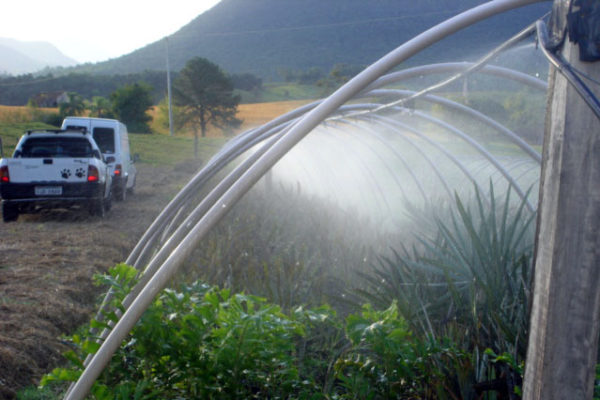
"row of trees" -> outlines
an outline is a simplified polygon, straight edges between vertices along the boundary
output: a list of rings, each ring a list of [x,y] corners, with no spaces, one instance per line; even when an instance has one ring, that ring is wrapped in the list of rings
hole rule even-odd
[[[89,101],[84,99],[80,94],[73,92],[68,93],[69,101],[59,104],[59,117],[61,119],[68,115],[81,115],[88,111],[90,117],[109,118],[115,118],[120,120],[127,124],[129,129],[134,132],[146,133],[150,132],[149,124],[151,117],[145,112],[153,105],[152,96],[152,90],[151,86],[142,82],[121,87],[112,93],[109,98],[99,96],[95,96]]]
[[[198,142],[198,135],[206,136],[206,131],[210,125],[226,130],[237,127],[242,123],[236,116],[240,96],[234,94],[233,80],[229,77],[215,64],[203,58],[198,57],[189,61],[175,79],[173,87],[173,100],[176,111],[173,115],[174,127],[178,129],[188,127],[194,132],[195,142],[195,154],[197,154]],[[130,131],[142,133],[150,132],[149,123],[151,119],[147,112],[153,105],[152,88],[148,83],[140,82],[123,86],[111,93],[109,97],[95,96],[89,101],[73,91],[69,93],[69,100],[59,105],[59,114],[61,118],[67,115],[81,115],[87,111],[91,117],[112,118],[119,119],[127,125]],[[243,76],[242,81],[256,89],[262,83]]]

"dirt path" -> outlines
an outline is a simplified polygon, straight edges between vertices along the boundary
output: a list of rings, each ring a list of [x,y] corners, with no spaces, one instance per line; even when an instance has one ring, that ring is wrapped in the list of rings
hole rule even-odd
[[[93,286],[92,276],[124,260],[145,230],[170,199],[192,174],[179,168],[140,165],[135,195],[122,202],[113,202],[113,207],[105,219],[89,216],[85,210],[65,212],[57,210],[36,215],[22,215],[16,223],[0,223],[0,399],[13,399],[18,389],[31,385],[37,385],[41,376],[60,364],[65,346],[59,336],[72,332],[91,317],[103,289]]]

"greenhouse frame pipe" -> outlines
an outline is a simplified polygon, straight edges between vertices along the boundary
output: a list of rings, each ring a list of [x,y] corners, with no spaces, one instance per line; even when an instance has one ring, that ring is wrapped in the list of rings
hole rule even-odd
[[[124,339],[156,296],[165,286],[186,258],[201,239],[260,178],[269,169],[300,140],[329,115],[372,82],[391,68],[447,36],[486,18],[516,8],[539,2],[542,0],[495,0],[475,7],[447,20],[420,34],[397,48],[364,70],[309,112],[266,152],[244,174],[220,199],[219,203],[211,208],[169,257],[119,320],[81,375],[65,399],[72,400],[82,400],[90,389]]]
[[[435,64],[408,69],[387,75],[376,81],[379,86],[386,84],[397,82],[404,79],[408,79],[415,76],[420,76],[424,74],[446,73],[448,72],[463,71],[473,67],[474,63],[449,63]],[[477,72],[493,75],[513,80],[544,91],[547,87],[546,83],[538,79],[517,71],[491,65],[483,65]],[[321,100],[308,104],[290,112],[274,120],[262,127],[263,128],[267,127],[271,124],[277,124],[279,119],[287,119],[303,113],[319,104],[323,100]],[[518,137],[501,125],[498,124],[496,128],[513,137]],[[249,134],[255,133],[256,128],[237,136],[244,138]],[[540,156],[531,149],[525,149],[536,158]],[[472,109],[467,109],[472,111],[479,113]]]
[[[468,135],[455,127],[445,122],[419,111],[411,110],[411,115],[425,120],[441,127],[451,132],[460,138],[472,147],[497,168],[520,196],[522,200],[526,201],[529,210],[533,212],[534,208],[526,198],[521,188],[514,180],[497,159],[477,142]],[[404,111],[406,108],[394,106],[392,109],[399,111]]]
[[[575,90],[588,106],[598,119],[600,119],[600,102],[596,96],[578,76],[573,70],[569,63],[565,61],[560,54],[555,54],[556,49],[552,49],[549,43],[548,33],[545,22],[541,20],[537,22],[537,36],[541,46],[540,46],[545,56],[551,63],[563,76]]]
[[[366,172],[371,178],[372,183],[376,188],[378,193],[388,212],[392,212],[392,209],[385,195],[384,196],[384,191],[381,187],[378,180],[377,181],[376,176],[372,171],[368,164],[357,154],[361,154],[360,153],[352,149],[349,149],[353,156],[359,161],[363,168]],[[377,153],[372,150],[371,146],[365,145],[368,146],[370,151],[375,154],[381,161],[381,156],[376,154]],[[330,127],[338,131],[342,130],[339,127]],[[364,143],[361,139],[354,138],[357,142]],[[394,175],[392,173],[386,165],[386,168],[394,178],[396,180]],[[325,137],[334,138],[329,135],[325,135]],[[361,190],[361,195],[365,196],[364,195]],[[365,205],[369,202],[365,201]],[[403,193],[404,195],[404,190],[402,189]]]
[[[462,162],[440,145],[429,138],[424,134],[410,126],[390,118],[378,115],[372,115],[370,116],[364,116],[360,118],[380,119],[381,121],[386,122],[391,127],[397,127],[411,132],[417,135],[441,152],[453,162],[463,173],[477,188],[482,194],[484,191],[475,178]]]
[[[374,121],[383,126],[396,132],[397,136],[406,142],[418,152],[421,156],[430,166],[444,187],[449,197],[452,198],[452,193],[450,189],[446,180],[439,169],[431,159],[413,140],[406,136],[400,127],[391,125],[383,121]],[[371,129],[373,135],[377,135],[382,143],[384,140],[379,133],[373,129]],[[417,130],[413,128],[408,132],[412,132],[420,136],[424,134],[422,132],[416,133]],[[365,117],[360,120],[373,123],[373,119],[367,119],[370,117]],[[392,149],[393,153],[397,153],[396,149]]]
[[[356,122],[352,122],[345,119],[343,120],[337,120],[340,122],[355,127],[359,127],[364,130],[368,131],[373,136],[377,138],[380,142],[384,143],[393,154],[399,159],[411,176],[418,188],[425,202],[429,201],[421,183],[414,173],[412,169],[402,155],[397,152],[395,148],[390,148],[386,142],[372,129],[367,127],[363,127],[359,126]],[[401,190],[406,200],[407,200],[406,194],[403,189],[403,186],[394,172],[383,160],[382,157],[367,144],[366,144],[373,153],[380,159],[391,176]],[[341,127],[336,129],[341,130]],[[356,138],[355,140],[361,140]]]
[[[388,107],[394,105],[400,105],[412,100],[414,100],[424,95],[447,86],[470,74],[475,72],[480,69],[495,56],[504,50],[512,46],[526,37],[532,35],[535,31],[535,23],[530,25],[485,55],[465,70],[447,79],[430,86],[418,92],[417,92],[407,99],[399,101],[395,104],[388,105],[384,107]]]
[[[236,146],[230,146],[227,152],[222,152],[220,160],[214,161],[207,166],[212,167],[227,164],[236,158],[261,141],[284,128],[293,122],[293,120],[289,120],[273,127],[272,129],[266,132],[262,132],[263,130],[254,129],[248,132],[246,140]],[[145,253],[150,251],[154,245],[154,239],[158,236],[156,235],[149,240],[133,266],[139,268],[141,263],[148,255]],[[376,109],[380,105],[375,104],[359,105],[355,105],[342,106],[341,111],[360,109]],[[377,89],[369,93],[371,95],[377,95],[391,93],[403,93],[403,91],[395,90]],[[417,184],[426,202],[427,198],[420,184],[411,169],[409,172]],[[215,169],[211,169],[212,173],[196,186],[202,185],[222,167]],[[178,210],[177,215],[184,215],[181,211],[183,207],[187,207],[190,204],[177,204]],[[113,296],[110,290],[102,304],[107,304]],[[177,222],[177,218],[172,218],[169,223],[169,227],[167,231]],[[101,306],[97,319],[102,320],[101,316],[106,307]],[[186,203],[194,195],[190,194],[181,203]],[[163,241],[167,232],[163,232],[161,242]],[[101,339],[105,339],[105,334],[102,334]],[[202,216],[196,213],[198,219]],[[443,182],[448,190],[445,180]],[[387,207],[390,207],[386,200]],[[191,222],[186,222],[186,226]],[[155,273],[151,270],[150,274]],[[145,278],[142,282],[146,282]],[[403,136],[405,140],[408,139]],[[404,159],[403,162],[406,166]]]
[[[390,74],[380,78],[377,82],[379,86],[396,82],[416,76],[420,76],[424,74],[429,74],[458,71],[471,68],[475,63],[443,63],[409,69]],[[520,82],[537,89],[545,90],[548,84],[538,79],[514,70],[504,68],[490,65],[484,65],[477,72],[490,74]],[[478,114],[481,120],[508,137],[515,142],[529,154],[533,157],[541,162],[541,156],[525,142],[507,128],[481,113],[475,110],[453,102],[455,107],[461,108],[463,112],[470,114],[474,117]],[[253,136],[257,136],[258,130],[278,123],[278,120],[285,120],[296,116],[302,114],[318,105],[323,100],[318,100],[285,114],[279,118],[274,120],[260,128],[256,128],[237,136],[245,139]],[[441,98],[439,102],[443,102],[450,106],[449,100]],[[375,93],[366,93],[365,96],[369,95]],[[171,218],[168,219],[172,222]]]
[[[409,68],[387,74],[379,78],[365,89],[365,92],[373,90],[405,80],[416,78],[426,75],[430,75],[446,73],[454,73],[464,71],[472,67],[476,63],[468,62],[449,62],[441,63],[431,64]],[[508,79],[525,85],[537,90],[546,91],[548,86],[546,82],[538,78],[519,71],[494,65],[488,64],[477,70],[477,73]]]
[[[419,99],[444,106],[453,110],[461,112],[489,126],[514,143],[539,164],[541,164],[541,155],[535,149],[522,139],[515,133],[498,122],[482,113],[472,108],[450,100],[434,95],[425,95]],[[402,95],[407,95],[413,92],[412,91],[396,89],[378,89],[369,93],[378,94],[383,94],[392,93]]]
[[[149,253],[154,250],[155,240],[160,234],[160,230],[153,230],[153,236],[147,240],[145,245],[139,253],[133,265],[136,269],[140,270],[141,266],[145,265],[144,260],[149,257],[151,258],[149,262],[152,265],[152,258]],[[243,171],[244,170],[236,167],[233,172],[217,185],[201,202],[196,209],[210,208],[218,198],[212,195],[214,190],[216,194],[221,190],[225,190],[224,183],[229,182],[229,177],[237,172]],[[114,295],[114,291],[110,288],[105,296],[97,313],[95,318],[101,322],[103,319],[103,315],[110,301]],[[179,228],[188,228],[185,233],[189,232],[189,224],[197,222],[203,214],[199,215],[199,213],[193,211],[190,215],[186,217],[184,225],[183,223]],[[144,269],[138,273],[139,275],[140,282],[148,282],[146,281],[151,278],[144,278],[148,273],[153,274],[154,270],[149,264]],[[241,154],[248,149],[242,148],[243,149],[232,148],[232,153],[229,154],[230,158],[235,158],[235,153]],[[204,179],[197,182],[200,184],[205,183],[213,176],[208,172]],[[187,199],[172,205],[175,207],[183,207],[184,205],[180,203],[193,197],[192,193]],[[272,131],[277,130],[278,131],[286,127],[284,126],[288,123],[285,123],[272,129]],[[106,330],[100,335],[99,340],[105,339],[107,332]],[[180,240],[183,236],[180,229],[175,230],[179,233]],[[126,306],[124,299],[123,305],[125,309],[128,307],[128,303]],[[243,162],[242,165],[246,167],[249,163]],[[83,365],[87,365],[88,358],[86,359]],[[260,149],[255,153],[262,154]],[[163,249],[162,247],[158,250],[159,254]],[[248,158],[254,160],[254,157],[251,156]],[[90,332],[95,334],[95,329]],[[264,144],[270,147],[270,143]],[[136,290],[134,286],[132,291]],[[216,162],[213,166],[218,164]],[[266,151],[268,147],[264,149]]]
[[[198,185],[204,184],[207,176],[213,172],[216,164],[220,163],[224,159],[234,152],[237,148],[242,147],[247,142],[276,126],[302,115],[317,106],[321,101],[315,101],[291,111],[265,124],[258,128],[252,129],[241,134],[227,144],[214,156],[209,161],[206,166],[201,169],[167,205],[142,236],[128,257],[126,263],[131,265],[138,258],[138,254],[144,246],[143,245],[155,232],[161,229],[169,221],[173,209],[178,208],[178,204],[191,192],[195,191]]]
[[[241,175],[247,168],[251,165],[269,148],[272,143],[266,143],[264,148],[259,149],[245,160],[221,181],[198,205],[187,217],[177,230],[173,233],[147,265],[139,279],[139,280],[122,302],[122,306],[126,310],[156,272],[162,263],[168,258],[168,254],[174,250],[185,237],[191,228],[192,224],[195,224],[215,203],[222,195]],[[100,337],[105,338],[109,330],[104,330]],[[279,136],[273,136],[270,142],[274,142],[279,139]]]
[[[372,178],[371,183],[376,191],[379,192],[379,197],[383,202],[386,209],[391,213],[391,207],[384,195],[381,187],[378,182],[376,182],[375,176],[369,167],[358,154],[356,150],[348,148],[344,151],[346,151],[362,165],[364,171]],[[364,191],[360,191],[360,195],[364,204],[368,204],[368,200],[366,196]],[[322,135],[321,138],[330,141],[338,139],[329,135]],[[335,167],[331,169],[335,171]]]
[[[495,157],[484,148],[480,144],[464,133],[453,126],[443,121],[418,111],[413,111],[412,115],[422,118],[439,126],[453,133],[469,144],[492,163],[497,169],[513,187],[517,193],[526,204],[527,208],[533,213],[535,209],[526,197],[525,194],[517,183]]]
[[[147,243],[140,249],[134,250],[127,261],[128,264],[132,263],[136,268],[139,267],[137,260],[140,253],[148,250],[148,240],[146,236],[150,236],[149,231],[154,231],[163,230],[171,223],[174,211],[165,216],[167,210],[174,210],[185,206],[197,193],[204,185],[226,166],[236,158],[255,145],[258,140],[263,141],[262,135],[265,135],[264,129],[253,129],[246,134],[243,138],[245,140],[238,140],[225,151],[219,152],[218,156],[213,157],[206,166],[199,171],[192,179],[166,207],[149,228],[138,243],[138,246],[145,241]],[[266,135],[273,135],[293,121],[288,121],[266,131]],[[160,223],[156,223],[158,219],[161,219]],[[261,127],[266,129],[266,125]],[[135,260],[133,257],[135,251]]]
[[[220,168],[210,175],[209,180],[219,172],[223,170],[223,168],[248,151],[261,143],[267,141],[271,137],[279,134],[293,124],[295,120],[291,120],[283,123],[273,128],[266,132],[262,133],[258,136],[252,138],[244,143],[243,146],[237,146],[230,151],[227,155],[222,158],[221,162],[222,166]],[[182,219],[186,219],[183,215],[179,218],[174,218],[168,222],[163,231],[163,235],[161,235],[161,244],[173,231],[173,226],[177,226]],[[181,205],[181,209],[186,209],[191,206],[189,202]],[[192,193],[190,199],[199,193]],[[195,192],[198,192],[202,187],[197,187]],[[267,145],[271,147],[272,143]]]
[[[461,62],[463,63],[447,63],[433,64],[407,69],[389,74],[378,79],[370,86],[377,87],[422,75],[463,71],[473,67],[476,63]],[[501,67],[490,65],[484,65],[476,70],[477,72],[502,77],[516,81],[537,89],[543,90],[547,90],[547,83],[538,79],[517,71]],[[237,138],[243,139],[250,135],[259,129],[266,128],[271,125],[276,124],[281,120],[292,118],[296,115],[300,115],[320,104],[322,100],[318,100],[285,114],[258,128],[240,134]],[[222,150],[226,150],[230,147],[226,145]],[[229,144],[237,143],[237,141],[230,141]]]

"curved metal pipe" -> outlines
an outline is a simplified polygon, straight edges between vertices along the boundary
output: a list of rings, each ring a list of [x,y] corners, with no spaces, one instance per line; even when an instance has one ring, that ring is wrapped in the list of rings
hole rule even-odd
[[[466,11],[426,31],[402,45],[367,68],[313,109],[297,123],[246,171],[242,176],[221,198],[217,204],[213,206],[172,253],[122,316],[65,398],[69,400],[80,400],[87,394],[93,384],[110,360],[113,354],[158,293],[162,290],[186,258],[206,234],[227,212],[229,208],[243,196],[285,153],[329,115],[385,72],[424,49],[453,33],[484,19],[509,10],[537,2],[541,0],[495,0]]]
[[[396,125],[400,128],[411,132],[418,136],[425,141],[434,147],[451,160],[463,173],[477,188],[481,193],[485,193],[483,189],[475,178],[471,173],[467,167],[458,159],[450,153],[442,146],[432,140],[424,134],[408,125],[404,124],[400,122],[390,118],[377,115],[374,115],[369,118],[378,119],[387,123],[392,126]]]
[[[458,73],[472,68],[475,63],[469,62],[448,62],[446,63],[439,63],[420,66],[404,69],[400,71],[390,73],[378,79],[366,88],[364,92],[377,89],[385,86],[406,80],[427,75],[453,73]],[[543,91],[547,91],[547,82],[522,72],[498,66],[488,64],[477,70],[477,73],[483,74],[511,80],[537,90]]]
[[[408,163],[404,157],[394,149],[390,147],[389,149],[400,161],[404,166],[411,176],[423,198],[425,202],[428,202],[429,200],[421,183]],[[392,169],[388,166],[378,154],[377,152],[372,149],[370,145],[366,144],[373,153],[377,155],[380,160],[382,160],[382,164],[384,164],[386,169],[397,185],[401,189],[406,201],[408,199],[405,193],[403,186],[399,179]],[[345,120],[341,120],[340,122],[369,131],[379,142],[384,143],[388,147],[384,140],[380,136],[375,130],[367,127],[361,127],[356,123],[349,121]],[[361,140],[362,144],[365,142]]]
[[[514,143],[539,164],[541,164],[541,156],[539,152],[522,139],[515,133],[493,119],[474,109],[453,101],[440,97],[432,95],[424,95],[420,100],[429,102],[440,105],[465,114],[484,124],[489,126]],[[414,92],[406,90],[386,89],[376,89],[366,95],[383,95],[391,93],[404,96]]]
[[[482,146],[470,137],[446,122],[440,120],[418,111],[413,111],[413,115],[417,116],[435,124],[451,132],[473,147],[496,167],[515,190],[520,197],[524,200],[529,211],[535,212],[535,209],[526,197],[526,195],[515,180],[510,175],[497,159]]]
[[[596,96],[574,72],[570,65],[559,55],[554,53],[549,44],[549,40],[546,26],[544,21],[537,21],[537,27],[538,39],[540,42],[543,53],[558,71],[563,75],[585,102],[598,119],[600,119],[600,102]]]

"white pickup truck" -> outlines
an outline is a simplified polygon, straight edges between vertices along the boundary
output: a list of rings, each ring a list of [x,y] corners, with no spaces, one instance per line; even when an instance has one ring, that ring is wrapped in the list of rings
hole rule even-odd
[[[85,131],[69,130],[40,130],[28,131],[19,141],[11,158],[0,158],[0,196],[2,200],[2,213],[4,222],[15,221],[21,213],[34,213],[43,208],[66,208],[74,206],[87,207],[92,215],[104,216],[111,204],[111,175],[100,151],[91,134]]]

